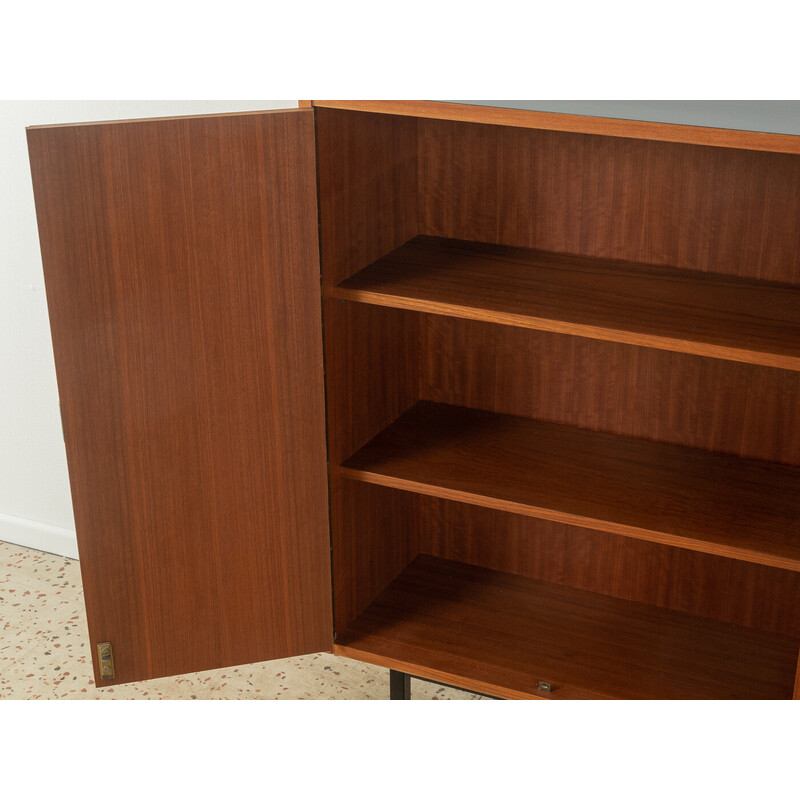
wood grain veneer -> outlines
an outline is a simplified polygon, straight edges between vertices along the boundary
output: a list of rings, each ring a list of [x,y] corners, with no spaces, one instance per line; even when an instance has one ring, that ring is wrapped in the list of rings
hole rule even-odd
[[[800,287],[673,269],[431,237],[417,237],[340,284],[331,294],[343,299],[651,347],[800,371]]]
[[[119,683],[324,650],[333,646],[326,472],[313,110],[36,129],[29,131],[29,147],[91,642],[112,641]]]
[[[331,555],[335,579],[334,609],[335,631],[343,630],[418,554],[421,529],[418,516],[416,498],[378,486],[347,480],[333,473],[331,477],[331,508],[337,524],[332,527],[332,542]]]
[[[323,286],[330,287],[417,234],[418,217],[417,167],[417,120],[347,112],[331,112],[323,109],[316,112],[319,184],[321,269]],[[328,450],[330,463],[335,465],[371,438],[417,400],[419,316],[327,298],[324,304]],[[330,476],[330,505],[335,621],[337,631],[349,623],[417,554],[417,524],[409,505],[378,487],[357,487],[334,472]]]
[[[337,652],[500,696],[537,697],[536,680],[550,680],[556,697],[785,697],[798,696],[800,534],[800,449],[796,294],[800,283],[800,137],[414,102],[302,102],[298,111],[33,129],[29,134],[43,253],[92,641],[112,640],[121,682],[332,648],[330,564],[332,560]],[[325,472],[323,367],[327,399],[330,541]],[[427,238],[386,256],[418,235],[470,241],[435,245]],[[325,364],[319,322],[320,270],[324,293]]]
[[[327,108],[406,116],[422,119],[430,119],[589,134],[729,148],[800,154],[800,137],[792,135],[662,123],[643,121],[491,107],[444,102],[403,100],[382,101],[370,100],[313,100],[312,105],[318,109]]]
[[[792,696],[799,640],[561,586],[420,555],[338,638],[333,652],[503,697],[550,697],[556,699],[735,699],[787,699]],[[553,688],[549,694],[538,689],[538,681],[548,681]]]
[[[800,285],[800,159],[795,155],[737,150],[581,134],[428,120],[419,120],[419,160],[420,234],[718,273]]]
[[[333,286],[418,234],[418,149],[417,120],[409,118],[395,118],[379,115],[316,109],[319,180],[319,225],[323,286]]]
[[[344,456],[363,444],[417,400],[416,389],[419,381],[417,360],[418,318],[404,312],[333,301],[327,304],[326,318],[327,380],[329,460],[331,464],[339,464]],[[356,491],[334,471],[330,474],[330,505],[332,556],[335,597],[334,605],[337,630],[346,624],[407,565],[416,552],[416,526],[403,508],[398,508],[376,492]]]
[[[421,401],[344,463],[340,473],[346,477],[478,505],[788,569],[800,571],[800,468],[732,457],[699,450],[451,406]]]
[[[753,458],[800,465],[800,437],[798,431],[800,403],[800,373],[654,349],[429,314],[419,314],[421,327],[419,348],[420,380],[419,399],[551,421],[579,427],[712,450]]]
[[[410,511],[418,507],[419,552],[461,562],[719,620],[800,638],[800,573],[555,522],[396,490],[383,491],[407,496]]]
[[[329,300],[325,303],[327,402],[329,457],[332,464],[337,464],[378,433],[418,399],[419,371],[418,349],[419,337],[419,316],[401,311]]]

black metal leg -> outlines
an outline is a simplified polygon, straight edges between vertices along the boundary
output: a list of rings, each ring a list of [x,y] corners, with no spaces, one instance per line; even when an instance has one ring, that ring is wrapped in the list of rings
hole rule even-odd
[[[390,670],[390,700],[411,700],[411,683],[410,685],[411,675],[400,671]]]

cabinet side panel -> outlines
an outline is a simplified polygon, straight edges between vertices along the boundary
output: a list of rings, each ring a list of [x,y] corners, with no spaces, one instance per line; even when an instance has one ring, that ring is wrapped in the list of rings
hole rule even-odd
[[[125,682],[329,649],[332,644],[330,578],[313,110],[251,115],[167,120],[30,130],[29,143],[91,642],[112,642],[118,681]]]
[[[416,555],[416,525],[409,507],[386,501],[388,496],[377,487],[367,487],[337,476],[337,466],[418,400],[418,314],[328,299],[326,306],[327,389],[329,432],[331,535],[332,539],[336,629],[341,631]]]
[[[334,475],[331,481],[331,509],[334,522],[332,544],[335,594],[334,605],[336,630],[340,631],[347,627],[364,608],[399,575],[418,554],[419,522],[417,514],[420,497],[414,494],[397,492],[386,488],[350,480]]]
[[[418,231],[418,150],[417,119],[321,108],[316,110],[319,170],[320,240],[323,282],[326,287],[335,285],[416,235]]]
[[[330,487],[336,630],[342,630],[416,555],[416,527],[410,505],[398,503],[377,487],[368,487],[338,478],[335,468],[417,400],[418,380],[418,315],[344,302],[327,297],[324,309],[329,458],[332,472]],[[418,234],[418,154],[417,120],[413,118],[320,108],[316,109],[319,174],[320,240],[323,287],[327,290]]]
[[[417,400],[418,375],[417,340],[418,315],[343,302],[330,297],[326,290],[416,235],[418,222],[417,170],[417,119],[317,108],[317,139],[319,170],[320,250],[323,284],[326,295],[324,307],[326,376],[329,452],[331,463],[338,465]]]
[[[430,120],[420,120],[420,161],[421,233],[729,274],[799,284],[800,276],[800,157],[794,155],[498,126]]]

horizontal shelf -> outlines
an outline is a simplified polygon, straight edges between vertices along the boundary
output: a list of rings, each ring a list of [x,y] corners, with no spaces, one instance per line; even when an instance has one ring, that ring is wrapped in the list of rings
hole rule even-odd
[[[508,698],[549,697],[556,699],[791,699],[800,640],[554,584],[421,555],[350,625],[337,635],[334,652],[432,679]],[[549,693],[538,688],[539,680],[551,684]]]
[[[800,468],[517,417],[422,401],[415,405],[339,467],[344,477],[420,493],[800,572]]]
[[[332,289],[334,298],[515,326],[800,371],[800,287],[700,272],[430,237],[417,237]]]

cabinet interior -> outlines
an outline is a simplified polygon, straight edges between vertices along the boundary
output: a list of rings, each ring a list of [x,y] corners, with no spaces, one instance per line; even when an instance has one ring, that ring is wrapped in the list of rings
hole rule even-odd
[[[795,155],[320,108],[316,110],[336,652],[505,697],[793,697],[800,636],[800,345],[800,157]]]

